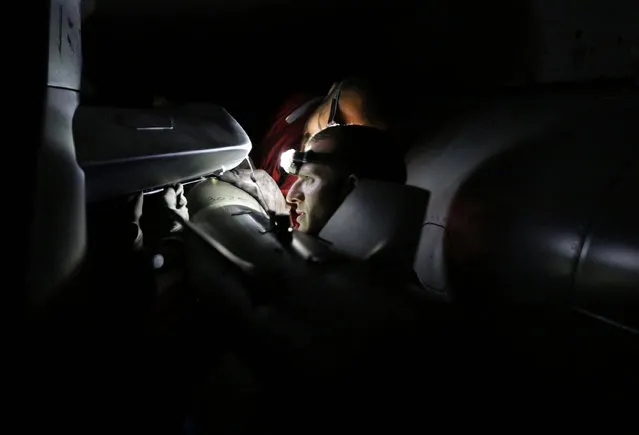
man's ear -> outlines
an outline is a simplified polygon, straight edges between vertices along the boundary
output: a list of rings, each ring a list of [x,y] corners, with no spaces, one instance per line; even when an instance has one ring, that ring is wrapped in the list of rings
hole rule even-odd
[[[342,198],[344,198],[349,195],[356,186],[359,180],[357,176],[353,174],[351,174],[346,180],[346,182],[342,185],[341,190],[341,194]]]
[[[351,190],[355,188],[358,183],[359,180],[357,176],[353,174],[351,174],[348,178],[348,185]]]

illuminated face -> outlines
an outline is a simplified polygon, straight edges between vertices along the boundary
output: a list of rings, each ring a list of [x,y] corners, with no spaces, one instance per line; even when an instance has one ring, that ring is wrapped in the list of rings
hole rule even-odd
[[[367,125],[371,124],[363,117],[364,97],[359,91],[348,89],[342,89],[338,107],[339,109],[335,121],[341,124]],[[329,120],[331,105],[331,98],[327,98],[326,98],[309,117],[305,126],[301,146],[302,149],[308,141],[313,135],[327,127]],[[328,97],[333,96],[337,84],[334,84],[328,94]]]
[[[348,175],[330,165],[319,163],[305,163],[300,167],[297,180],[290,189],[287,195],[287,200],[298,215],[296,219],[299,226],[297,230],[314,235],[318,234],[341,204],[352,188]],[[317,141],[310,141],[303,150],[321,153],[335,152],[335,145],[329,140],[321,140]]]

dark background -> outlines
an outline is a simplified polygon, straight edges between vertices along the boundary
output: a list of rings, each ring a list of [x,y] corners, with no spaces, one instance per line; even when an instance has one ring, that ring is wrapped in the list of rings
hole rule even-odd
[[[98,3],[94,13],[83,24],[85,103],[142,106],[150,104],[154,96],[160,95],[174,101],[209,101],[225,106],[253,136],[261,134],[276,107],[291,93],[304,90],[325,94],[334,80],[353,74],[369,75],[396,97],[397,111],[407,104],[426,105],[451,92],[490,92],[507,82],[530,83],[536,62],[536,18],[525,2],[506,0],[489,0],[481,2],[454,0],[443,2],[398,0],[390,2],[349,0],[333,0],[298,2],[284,0],[262,5],[255,1],[235,0],[164,2],[112,0],[108,3]]]

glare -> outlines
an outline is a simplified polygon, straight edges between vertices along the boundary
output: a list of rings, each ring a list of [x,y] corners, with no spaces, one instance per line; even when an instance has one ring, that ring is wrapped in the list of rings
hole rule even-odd
[[[152,265],[154,269],[161,269],[164,265],[164,256],[160,254],[156,254],[152,259]]]
[[[286,170],[287,172],[291,172],[291,168],[293,164],[293,160],[295,152],[295,150],[294,149],[290,149],[282,154],[281,157],[280,162],[280,166]]]

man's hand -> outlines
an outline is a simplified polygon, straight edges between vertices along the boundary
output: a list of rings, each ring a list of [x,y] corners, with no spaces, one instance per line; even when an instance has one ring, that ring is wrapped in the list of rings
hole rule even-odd
[[[263,170],[256,170],[253,172],[249,169],[235,169],[225,172],[217,178],[232,185],[250,194],[253,198],[257,200],[260,204],[267,212],[272,211],[278,214],[288,214],[289,208],[284,197],[277,184],[269,174]]]
[[[182,226],[174,212],[177,212],[184,220],[189,220],[189,215],[186,198],[184,194],[184,187],[180,184],[176,184],[165,188],[162,194],[152,195],[146,198],[142,220],[142,226],[145,236],[145,246],[149,249],[154,250],[158,248],[164,239],[181,230]]]
[[[170,214],[171,227],[168,232],[179,231],[182,227],[180,223],[176,221],[176,220],[172,213],[175,212],[185,220],[189,221],[189,214],[187,206],[187,200],[184,194],[184,188],[182,184],[178,184],[166,188],[163,195],[164,203]]]
[[[133,245],[134,249],[138,250],[142,248],[143,242],[143,237],[142,232],[140,228],[140,219],[142,215],[143,207],[143,197],[142,193],[138,193],[128,198],[129,207],[131,207],[133,223],[136,225],[134,230],[136,233]]]
[[[137,193],[132,195],[127,198],[127,205],[126,209],[130,210],[132,221],[137,224],[140,224],[140,219],[142,215],[143,209],[143,197],[142,193]]]

